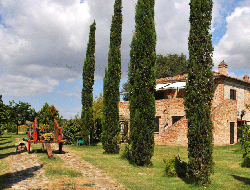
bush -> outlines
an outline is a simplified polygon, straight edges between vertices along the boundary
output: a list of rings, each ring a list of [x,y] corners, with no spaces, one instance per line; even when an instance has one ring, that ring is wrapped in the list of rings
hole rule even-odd
[[[17,128],[16,125],[10,122],[10,124],[9,122],[6,126],[7,131],[10,133],[16,133],[17,132]]]
[[[63,131],[64,139],[66,140],[66,144],[74,144],[77,140],[77,134],[79,134],[81,130],[81,120],[79,119],[72,120],[72,119],[68,121],[67,122],[66,126],[63,127]]]
[[[243,155],[243,159],[246,155],[250,155],[250,125],[244,124],[243,129],[243,144],[245,151]]]
[[[0,137],[3,135],[4,131],[3,127],[0,126]]]
[[[250,154],[247,154],[244,158],[243,163],[242,162],[241,166],[244,167],[250,168]]]
[[[127,159],[130,163],[134,163],[134,158],[133,160],[131,146],[128,144],[126,144],[124,150],[121,155],[121,157]]]
[[[182,162],[179,156],[176,156],[178,157],[174,156],[176,157],[169,160],[168,161],[164,159],[165,160],[163,160],[166,165],[166,166],[165,170],[168,176],[174,177],[178,176],[179,177],[186,177],[187,169],[187,163],[183,161]]]

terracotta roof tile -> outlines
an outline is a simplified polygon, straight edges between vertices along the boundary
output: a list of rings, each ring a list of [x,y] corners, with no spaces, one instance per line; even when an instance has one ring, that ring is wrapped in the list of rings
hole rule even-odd
[[[185,76],[187,76],[187,74],[182,74],[184,75],[179,75],[171,77],[161,78],[156,80],[157,85],[158,84],[163,83],[163,84],[171,81],[181,81],[185,80]],[[224,76],[228,78],[237,79],[235,80],[246,82],[242,80],[237,78],[231,77],[227,75],[224,75],[218,72],[212,71],[214,75],[214,77],[221,76],[223,75]]]

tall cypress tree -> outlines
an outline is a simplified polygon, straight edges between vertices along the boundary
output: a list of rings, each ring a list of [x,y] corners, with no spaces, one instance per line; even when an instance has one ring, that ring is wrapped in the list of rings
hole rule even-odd
[[[186,115],[188,122],[188,146],[189,168],[189,174],[194,178],[196,182],[203,184],[209,184],[210,182],[209,176],[213,171],[213,162],[212,158],[213,142],[213,137],[212,133],[213,127],[213,123],[211,119],[211,108],[213,96],[214,79],[212,69],[213,65],[212,56],[213,49],[212,42],[212,36],[209,32],[211,26],[213,1],[211,0],[191,0],[189,4],[190,6],[190,32],[188,40],[189,56],[189,61],[187,62],[188,70],[188,76],[186,86],[186,94],[184,98],[184,103]]]
[[[104,107],[103,111],[102,128],[103,126],[102,135],[102,144],[105,152],[110,153],[117,153],[119,149],[118,141],[116,137],[118,137],[120,132],[119,115],[119,108],[118,103],[120,99],[119,91],[119,87],[121,75],[121,53],[120,49],[121,45],[122,36],[122,0],[115,0],[114,7],[114,16],[112,16],[112,20],[110,36],[110,48],[108,56],[108,70],[105,70],[104,89],[103,97],[104,99],[103,105]]]
[[[154,94],[156,83],[156,69],[155,65],[156,59],[156,34],[154,20],[154,0],[139,0],[136,6],[135,23],[136,21],[135,34],[131,43],[131,48],[130,57],[131,55],[129,74],[129,99],[130,103],[129,107],[130,111],[130,134],[129,134],[131,142],[132,157],[137,165],[142,166],[151,164],[151,158],[154,152],[154,130],[156,125],[155,120],[155,99]]]
[[[90,27],[89,41],[87,46],[86,57],[84,62],[83,71],[83,78],[82,99],[82,111],[81,115],[82,125],[82,130],[81,132],[83,136],[84,143],[87,145],[89,144],[89,134],[90,136],[90,141],[92,141],[93,133],[94,122],[93,119],[93,109],[92,111],[93,95],[94,76],[95,68],[95,35],[96,25],[95,20],[94,22]]]

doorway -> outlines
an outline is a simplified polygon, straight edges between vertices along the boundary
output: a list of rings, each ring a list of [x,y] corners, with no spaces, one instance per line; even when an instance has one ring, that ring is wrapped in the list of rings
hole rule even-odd
[[[230,144],[234,144],[234,122],[230,122]]]

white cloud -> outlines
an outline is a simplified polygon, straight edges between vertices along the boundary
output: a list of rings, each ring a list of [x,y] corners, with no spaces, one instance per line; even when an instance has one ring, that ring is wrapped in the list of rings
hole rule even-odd
[[[104,72],[104,66],[108,66],[108,57],[110,34],[110,29],[113,12],[114,1],[85,0],[80,3],[80,0],[71,1],[67,0],[46,0],[40,1],[24,0],[15,2],[7,0],[0,0],[1,4],[0,11],[2,15],[2,21],[8,28],[0,24],[0,38],[1,42],[0,53],[0,57],[5,75],[0,75],[0,80],[6,82],[6,85],[0,84],[0,88],[3,93],[8,96],[18,94],[19,97],[21,93],[14,93],[18,86],[24,86],[35,94],[41,93],[46,94],[52,92],[56,86],[61,87],[59,81],[64,81],[73,83],[76,79],[82,79],[82,71],[89,35],[89,27],[95,19],[96,25],[96,61],[95,80],[103,80]],[[189,14],[190,10],[189,5],[190,0],[177,0],[173,1],[157,0],[155,3],[155,22],[157,37],[157,44],[156,48],[157,54],[164,54],[183,53],[188,56]],[[224,59],[227,64],[229,64],[229,69],[233,68],[232,63],[239,63],[239,57],[245,68],[248,59],[248,53],[248,27],[248,13],[245,9],[237,17],[237,14],[228,18],[228,29],[227,33],[215,48],[214,55],[214,61],[215,65]],[[130,59],[130,45],[132,37],[132,32],[135,28],[135,7],[137,0],[131,1],[123,1],[122,10],[123,17],[121,53],[122,55],[122,80],[127,80],[128,63]],[[212,23],[217,22],[221,19],[220,10],[223,8],[220,0],[214,0],[213,13],[213,19]],[[74,91],[72,92],[60,91],[58,93],[75,97],[80,99],[80,93]],[[14,82],[12,76],[18,77],[21,79]],[[5,76],[11,76],[9,81],[5,81]],[[26,97],[31,93],[23,93]],[[242,31],[244,35],[237,35]],[[67,62],[70,68],[65,67]]]
[[[59,114],[63,116],[63,119],[74,119],[76,115],[80,115],[78,116],[81,117],[81,107],[74,108],[70,108],[60,107],[57,109],[59,110]]]
[[[240,75],[239,77],[233,72],[228,72],[228,75],[231,77],[236,78],[243,79],[243,77],[240,78]]]
[[[71,96],[75,97],[79,99],[81,99],[81,91],[78,87],[74,87],[76,88],[72,91],[74,92],[65,91],[67,90],[61,91],[63,90],[58,90],[57,93],[58,93],[65,96]]]
[[[249,59],[250,61],[250,27],[249,23],[250,17],[250,7],[239,7],[235,9],[233,13],[226,18],[227,22],[227,29],[226,33],[219,42],[214,48],[214,61],[215,65],[218,65],[223,59],[228,65],[229,69],[233,69],[237,70],[239,69],[250,70]]]
[[[44,95],[53,91],[53,88],[58,85],[58,82],[54,80],[49,78],[41,80],[36,79],[32,79],[28,77],[20,75],[3,74],[0,78],[0,84],[1,94],[5,96],[6,96],[26,97],[40,95]]]

